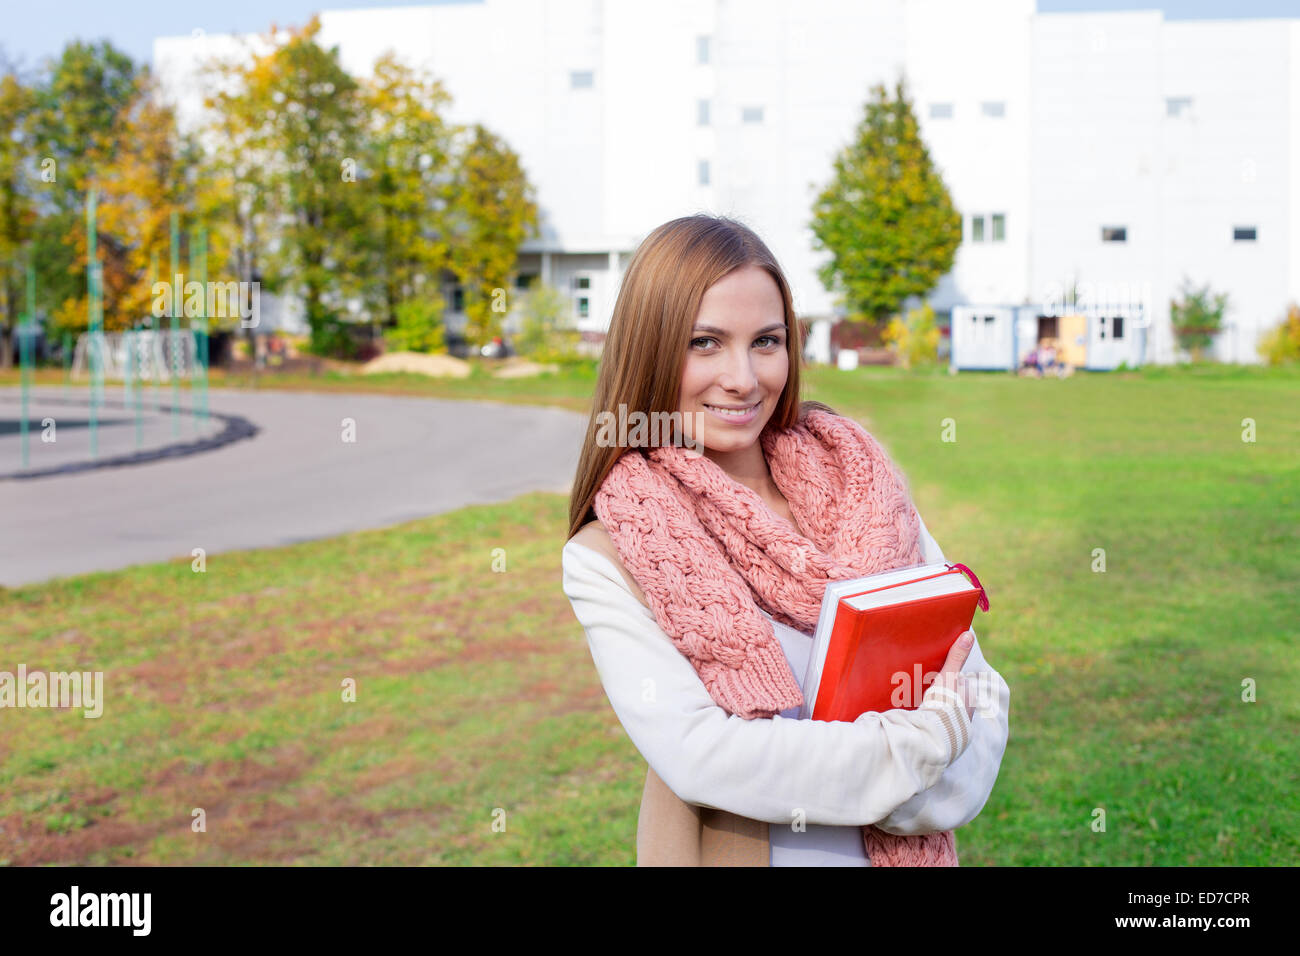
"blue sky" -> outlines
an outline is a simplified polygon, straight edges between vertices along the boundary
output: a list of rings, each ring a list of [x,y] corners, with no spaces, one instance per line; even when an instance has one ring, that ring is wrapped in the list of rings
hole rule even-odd
[[[315,10],[429,5],[440,0],[405,3],[400,0],[225,0],[199,3],[171,0],[80,0],[76,2],[42,2],[13,3],[5,12],[0,48],[6,58],[27,70],[35,68],[41,59],[57,54],[68,40],[107,38],[138,61],[150,61],[154,36],[187,34],[199,29],[209,33],[265,31],[273,20],[283,25],[303,24]],[[1041,12],[1161,9],[1167,19],[1208,18],[1300,17],[1300,0],[1080,0],[1037,0]],[[994,0],[969,0],[974,4]]]

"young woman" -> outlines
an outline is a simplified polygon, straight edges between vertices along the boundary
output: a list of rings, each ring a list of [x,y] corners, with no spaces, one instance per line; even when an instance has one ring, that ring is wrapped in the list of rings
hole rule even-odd
[[[637,830],[637,865],[957,865],[952,830],[974,819],[991,793],[1007,740],[1009,689],[986,663],[970,630],[956,644],[917,709],[868,712],[852,722],[797,720],[802,677],[826,582],[944,559],[908,497],[905,481],[881,447],[860,425],[799,396],[800,336],[786,279],[769,250],[751,230],[727,218],[699,215],[666,222],[642,241],[623,280],[603,352],[591,419],[572,491],[569,538],[562,552],[563,582],[613,709],[648,766]],[[971,674],[993,692],[974,713]]]

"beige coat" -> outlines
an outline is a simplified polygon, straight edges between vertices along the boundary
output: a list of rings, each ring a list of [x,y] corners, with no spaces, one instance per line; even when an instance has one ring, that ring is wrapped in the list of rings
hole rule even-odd
[[[723,810],[684,803],[647,764],[647,775],[638,818],[637,843],[637,866],[770,866],[768,823],[739,816]]]
[[[770,846],[767,822],[742,817],[719,809],[689,804],[681,800],[647,764],[647,775],[638,817],[637,866],[770,866]],[[649,605],[640,587],[624,567],[612,541],[598,521],[591,521],[575,535],[575,539],[605,555],[618,567],[633,593],[644,604]]]

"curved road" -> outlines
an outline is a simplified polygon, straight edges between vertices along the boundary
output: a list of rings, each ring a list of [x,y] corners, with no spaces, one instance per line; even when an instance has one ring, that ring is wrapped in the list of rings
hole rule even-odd
[[[567,492],[574,475],[586,416],[559,409],[398,396],[223,390],[209,392],[210,411],[251,421],[258,433],[215,449],[138,464],[0,482],[0,585],[11,587],[56,577],[184,557],[200,546],[208,556],[228,550],[274,546],[391,525],[472,504],[504,501],[527,491]],[[343,441],[345,417],[355,420],[355,442]],[[0,474],[17,470],[7,461]]]

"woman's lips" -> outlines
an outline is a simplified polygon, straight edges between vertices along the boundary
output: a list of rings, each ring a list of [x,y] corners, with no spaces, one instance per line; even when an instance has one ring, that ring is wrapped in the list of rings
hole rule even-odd
[[[705,408],[712,412],[715,418],[733,424],[746,424],[755,418],[761,406],[761,402],[751,407],[748,411],[742,414],[734,412],[721,411],[716,407],[705,403]]]

